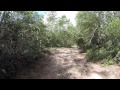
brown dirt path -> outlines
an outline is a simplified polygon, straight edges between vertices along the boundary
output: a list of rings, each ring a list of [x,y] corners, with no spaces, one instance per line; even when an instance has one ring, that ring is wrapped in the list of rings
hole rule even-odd
[[[15,79],[120,79],[120,67],[115,65],[108,66],[106,67],[102,67],[102,65],[98,63],[95,63],[87,62],[85,58],[85,53],[79,53],[79,52],[78,48],[74,47],[72,48],[52,48],[51,50],[51,54],[45,57],[48,57],[43,59],[42,59],[38,61],[37,62],[34,66],[31,66],[31,68],[25,68],[22,72],[18,73]]]

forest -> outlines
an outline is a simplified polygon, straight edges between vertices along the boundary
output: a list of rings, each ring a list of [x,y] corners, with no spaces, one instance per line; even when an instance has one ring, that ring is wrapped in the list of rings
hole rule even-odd
[[[29,67],[35,62],[42,62],[44,61],[39,61],[47,55],[45,54],[50,53],[51,48],[71,48],[74,46],[76,46],[78,50],[81,50],[81,53],[85,53],[85,55],[87,62],[96,63],[100,63],[108,66],[111,65],[117,65],[119,68],[120,62],[120,11],[78,11],[75,18],[76,25],[72,25],[74,24],[64,15],[60,17],[57,17],[57,15],[56,11],[46,11],[47,16],[46,22],[44,22],[44,16],[38,14],[37,12],[33,11],[0,11],[0,79],[12,79],[20,72],[24,69],[24,68]]]

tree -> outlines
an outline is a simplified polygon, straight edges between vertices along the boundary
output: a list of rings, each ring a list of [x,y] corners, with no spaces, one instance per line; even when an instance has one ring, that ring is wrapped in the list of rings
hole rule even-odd
[[[0,71],[2,68],[2,70],[4,69],[9,77],[13,76],[16,73],[24,67],[30,63],[36,60],[37,60],[37,58],[41,56],[45,47],[45,37],[44,37],[46,33],[45,26],[43,23],[42,17],[32,11],[4,11],[0,12],[0,54]]]
[[[95,41],[97,45],[99,43],[98,39],[99,37],[99,33],[101,32],[99,32],[101,28],[101,26],[100,19],[101,21],[100,17],[100,13],[96,12],[78,12],[77,16],[76,17],[77,21],[77,25],[78,31],[79,29],[81,33],[81,37],[83,37],[85,42],[87,43],[85,44],[93,44],[91,45],[95,44],[95,43],[91,41]]]
[[[47,30],[49,27],[49,30],[46,35],[47,35],[47,40],[48,44],[47,42],[46,46],[51,47],[65,47],[70,46],[68,47],[72,46],[75,41],[74,39],[75,37],[74,38],[75,31],[74,33],[75,28],[71,23],[69,19],[66,19],[68,18],[64,15],[60,17],[56,17],[56,16],[55,12],[48,12],[49,14],[47,20],[48,24],[47,22],[47,28],[48,26]],[[50,25],[52,26],[50,30],[49,24]]]
[[[56,22],[57,20],[57,16],[56,18],[57,14],[56,11],[49,11],[45,14],[47,14],[47,29],[50,30],[54,31]]]
[[[120,61],[118,60],[120,60],[118,56],[119,56],[120,45],[119,41],[120,27],[119,28],[120,20],[120,16],[119,12],[115,11],[84,11],[86,12],[81,11],[83,12],[78,12],[77,17],[76,15],[77,28],[79,31],[78,45],[82,48],[86,50],[87,51],[87,55],[89,58],[90,59],[99,60],[103,60],[108,63],[112,64],[115,63],[119,63]]]
[[[60,17],[57,23],[58,23],[56,27],[57,28],[59,29],[57,30],[65,30],[71,25],[72,25],[70,22],[69,18],[68,20],[67,18],[64,14],[62,17]]]

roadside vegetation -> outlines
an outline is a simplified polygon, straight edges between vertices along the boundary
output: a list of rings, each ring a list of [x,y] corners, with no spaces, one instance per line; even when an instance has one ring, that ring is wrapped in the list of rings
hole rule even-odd
[[[64,15],[60,17],[57,17],[57,15],[56,11],[49,11],[46,13],[48,17],[46,23],[44,23],[43,19],[44,17],[36,12],[32,11],[1,11],[0,14],[0,78],[11,78],[15,76],[17,72],[20,72],[23,68],[27,67],[34,62],[41,59],[47,51],[45,51],[49,48],[58,47],[71,47],[74,45],[80,46],[78,47],[83,50],[83,52],[87,53],[87,57],[88,61],[92,61],[95,62],[100,61],[101,63],[110,64],[120,64],[120,12],[118,11],[79,11],[76,16],[76,26],[73,25],[68,18]]]

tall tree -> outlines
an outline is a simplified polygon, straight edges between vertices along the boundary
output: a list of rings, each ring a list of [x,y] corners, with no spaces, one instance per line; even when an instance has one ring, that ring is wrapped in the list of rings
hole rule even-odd
[[[48,30],[50,30],[54,31],[56,22],[57,20],[57,16],[56,18],[57,14],[56,11],[49,11],[45,14],[47,14],[47,24]]]

